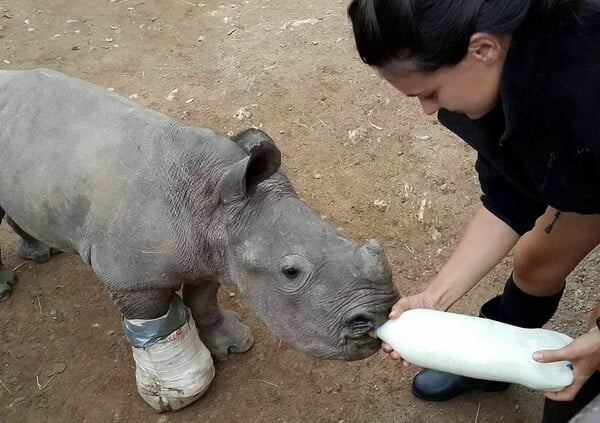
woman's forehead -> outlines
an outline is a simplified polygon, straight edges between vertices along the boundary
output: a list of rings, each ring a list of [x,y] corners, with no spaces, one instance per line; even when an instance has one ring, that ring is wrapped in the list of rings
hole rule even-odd
[[[439,85],[440,81],[440,75],[438,71],[434,72],[424,73],[415,71],[411,72],[406,71],[400,72],[395,72],[386,67],[379,69],[380,75],[398,89],[408,95],[415,95],[434,86]]]
[[[405,78],[410,77],[421,74],[418,69],[418,66],[411,60],[393,60],[378,69],[381,76],[389,80],[394,80],[400,78],[404,79]]]

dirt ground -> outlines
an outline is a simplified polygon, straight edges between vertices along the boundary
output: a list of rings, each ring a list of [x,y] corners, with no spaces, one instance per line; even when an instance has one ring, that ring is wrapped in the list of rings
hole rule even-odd
[[[0,5],[0,65],[7,69],[49,67],[97,83],[137,102],[190,123],[229,133],[257,125],[274,137],[282,150],[284,167],[302,198],[327,220],[360,243],[371,237],[380,240],[392,265],[397,286],[403,295],[420,291],[448,257],[479,202],[473,151],[430,118],[423,116],[414,100],[403,98],[358,59],[345,13],[347,1],[247,0],[243,1],[125,0],[4,0]],[[205,396],[185,410],[158,416],[137,396],[130,348],[123,336],[118,313],[88,267],[76,256],[62,255],[45,264],[23,263],[13,255],[17,237],[4,224],[0,229],[0,242],[6,264],[17,269],[20,280],[11,298],[0,304],[0,422],[161,422],[536,422],[541,415],[542,396],[518,385],[498,394],[475,394],[444,403],[425,403],[410,394],[410,382],[417,369],[402,370],[381,352],[361,362],[319,361],[290,350],[272,335],[240,298],[222,289],[222,304],[239,312],[254,331],[257,345],[249,352],[217,364],[217,376]],[[594,287],[600,259],[593,253],[572,276],[557,316],[546,326],[573,335],[579,334],[597,293]],[[511,267],[508,258],[453,308],[457,311],[473,314],[484,300],[500,291]]]

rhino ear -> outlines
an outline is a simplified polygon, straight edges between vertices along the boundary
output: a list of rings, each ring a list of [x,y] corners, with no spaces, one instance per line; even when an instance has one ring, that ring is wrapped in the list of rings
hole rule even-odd
[[[244,158],[230,167],[225,173],[219,185],[220,195],[221,200],[226,203],[252,196],[259,184],[270,177],[279,169],[281,161],[281,153],[269,137],[269,142],[257,143],[249,150],[249,156]]]
[[[251,154],[252,149],[260,145],[269,144],[273,146],[276,150],[275,142],[264,132],[255,128],[250,128],[243,131],[238,134],[231,137],[231,140],[235,142],[240,148],[246,152],[246,154]]]

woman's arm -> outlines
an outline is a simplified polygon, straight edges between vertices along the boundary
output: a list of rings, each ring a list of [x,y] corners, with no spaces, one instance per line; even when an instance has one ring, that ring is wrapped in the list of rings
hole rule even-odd
[[[403,298],[394,305],[390,317],[395,318],[408,309],[420,307],[431,308],[445,311],[472,288],[495,266],[500,262],[518,241],[519,235],[504,222],[482,206],[475,215],[455,251],[426,289],[420,295]]]
[[[482,206],[475,215],[455,251],[430,284],[422,293],[411,296],[401,298],[393,307],[389,317],[396,318],[404,311],[415,308],[426,308],[442,310],[446,310],[478,283],[478,281],[505,257],[519,239],[519,235],[504,222]],[[401,356],[384,342],[382,348],[392,359],[401,360]],[[404,366],[408,366],[409,362],[401,361]]]

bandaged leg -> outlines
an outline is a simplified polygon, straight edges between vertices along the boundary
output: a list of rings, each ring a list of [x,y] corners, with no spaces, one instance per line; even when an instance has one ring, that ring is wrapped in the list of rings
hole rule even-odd
[[[174,295],[167,313],[159,318],[147,320],[137,319],[130,320],[124,319],[123,323],[128,340],[132,345],[133,355],[136,365],[136,381],[139,394],[148,404],[158,411],[176,410],[187,406],[203,395],[210,385],[215,373],[213,362],[209,351],[201,341],[198,335],[195,323],[189,310],[178,296]]]

